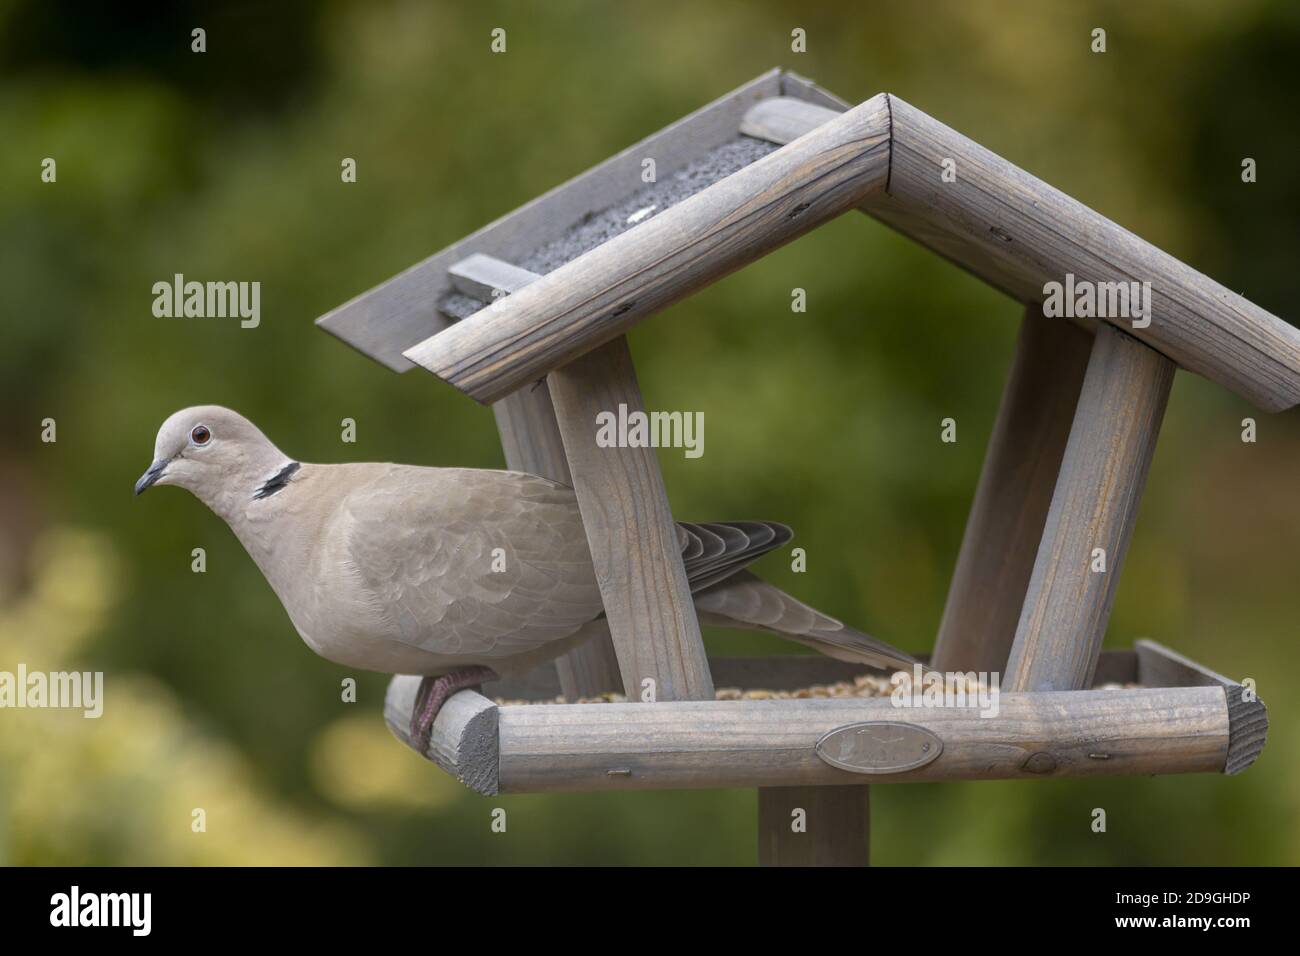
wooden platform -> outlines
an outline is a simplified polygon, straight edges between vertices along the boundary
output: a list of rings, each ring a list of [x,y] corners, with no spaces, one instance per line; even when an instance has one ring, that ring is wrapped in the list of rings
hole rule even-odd
[[[888,697],[876,698],[499,705],[472,690],[455,695],[439,716],[426,757],[481,794],[736,787],[826,786],[983,779],[1034,779],[1186,773],[1239,773],[1253,763],[1263,748],[1268,719],[1262,702],[1242,700],[1243,687],[1154,643],[1140,640],[1133,650],[1102,654],[1098,683],[1138,682],[1138,688],[1000,693],[997,716],[983,716],[977,707],[900,708]],[[878,723],[924,730],[938,740],[939,752],[921,767],[896,772],[851,772],[829,762],[818,744],[839,729]],[[864,669],[823,658],[802,656],[710,661],[718,687],[751,683],[773,690],[850,677]],[[394,734],[410,745],[408,728],[418,677],[395,677],[386,696],[385,717]],[[496,686],[497,693],[551,695],[549,686]]]

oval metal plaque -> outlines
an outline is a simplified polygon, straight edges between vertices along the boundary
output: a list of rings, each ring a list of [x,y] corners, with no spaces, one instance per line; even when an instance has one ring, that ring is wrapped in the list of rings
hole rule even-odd
[[[888,774],[916,769],[936,759],[943,750],[943,741],[927,729],[908,723],[885,721],[873,721],[846,725],[828,732],[816,744],[817,755],[828,764],[850,772],[866,774]]]

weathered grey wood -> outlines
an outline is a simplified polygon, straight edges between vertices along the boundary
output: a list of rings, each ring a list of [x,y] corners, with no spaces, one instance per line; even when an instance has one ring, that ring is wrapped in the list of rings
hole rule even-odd
[[[538,274],[493,256],[482,253],[475,253],[449,266],[448,275],[452,288],[463,294],[487,303],[518,291],[539,278]]]
[[[602,448],[596,445],[596,415],[626,405],[629,413],[645,410],[626,340],[620,337],[549,375],[549,385],[622,676],[628,699],[641,700],[643,680],[654,679],[654,700],[712,700],[714,691],[672,515],[654,449],[624,447]]]
[[[1005,688],[1012,690],[1070,690],[1090,686],[1175,371],[1170,360],[1111,326],[1099,326],[1008,664]],[[1104,550],[1105,571],[1093,571],[1094,549]]]
[[[868,832],[869,788],[862,787],[771,787],[758,789],[758,863],[764,866],[867,866],[869,859]],[[802,810],[805,829],[797,833],[792,827],[796,810]]]
[[[888,108],[883,95],[862,104],[795,142],[753,163],[562,266],[528,286],[404,352],[405,356],[480,401],[492,402],[622,334],[636,322],[857,205],[871,193],[883,190],[888,172]]]
[[[1228,387],[1268,410],[1284,409],[1300,402],[1300,331],[895,97],[880,95],[888,107],[888,188],[866,197],[860,208],[1024,302],[1040,301],[1046,281],[1061,281],[1067,271],[1084,281],[1151,281],[1155,316],[1148,328],[1123,327],[1182,365]],[[835,121],[843,102],[801,77],[774,70],[317,320],[319,325],[396,370],[410,367],[401,353],[447,326],[434,305],[448,287],[446,267],[477,251],[509,261],[557,237],[588,212],[608,206],[628,193],[644,156],[655,155],[662,175],[726,140],[735,128],[781,143]],[[943,184],[938,175],[944,158],[957,163],[957,181]]]
[[[1225,692],[1229,716],[1229,748],[1224,774],[1234,775],[1243,771],[1255,762],[1265,745],[1268,726],[1267,710],[1262,700],[1252,694],[1248,695],[1241,684],[1210,670],[1186,657],[1153,641],[1139,640],[1135,644],[1141,681],[1148,686],[1222,686]]]
[[[1097,687],[1111,683],[1127,684],[1133,682],[1140,683],[1136,652],[1132,649],[1102,650],[1094,676],[1093,686]]]
[[[935,217],[927,205],[916,210],[911,197],[892,190],[892,168],[890,188],[870,197],[860,205],[859,209],[967,270],[1018,300],[1027,303],[1039,302],[1042,297],[1041,283],[1036,285],[1025,273],[1011,271],[999,258],[954,232],[954,227],[944,219]],[[779,144],[787,143],[834,119],[844,108],[825,100],[811,102],[805,97],[772,97],[755,104],[742,120],[741,129],[745,134]],[[891,115],[891,155],[894,148],[894,123]],[[942,168],[937,162],[932,173],[937,181]],[[891,94],[888,98],[891,105],[899,101]]]
[[[1019,291],[1022,301],[1040,301],[1048,281],[1063,281],[1066,273],[1090,282],[1151,282],[1152,322],[1142,329],[1123,319],[1107,319],[1176,362],[1240,394],[1266,410],[1282,410],[1300,402],[1300,332],[1282,320],[892,95],[892,154],[888,199],[905,210],[891,222],[904,232],[932,229],[943,237],[934,248],[980,274],[990,269],[993,284]],[[956,183],[940,182],[941,162],[948,157],[956,162]]]
[[[434,721],[428,751],[420,753],[477,793],[490,795],[498,792],[498,706],[473,690],[464,690],[455,694],[447,700]],[[386,693],[384,708],[385,721],[394,735],[414,749],[409,730],[414,702],[421,678],[400,674],[392,679]]]
[[[795,654],[759,657],[709,657],[709,667],[716,688],[762,689],[776,691],[789,691],[850,680],[859,675],[872,672],[861,664],[840,661],[817,654]],[[482,692],[488,697],[516,701],[552,701],[563,693],[556,676],[542,668],[526,675],[486,684]],[[1103,650],[1096,672],[1094,686],[1110,683],[1128,683],[1138,681],[1137,657],[1133,649]],[[928,655],[916,654],[918,660],[927,664]]]
[[[753,786],[815,789],[832,784],[865,791],[864,782],[913,782],[955,779],[1028,779],[1058,776],[1106,776],[1193,772],[1239,773],[1259,757],[1268,720],[1262,702],[1242,700],[1242,687],[1154,643],[1141,640],[1136,649],[1105,653],[1098,674],[1112,681],[1142,680],[1171,685],[1124,690],[1001,693],[997,716],[984,718],[976,708],[899,708],[889,699],[818,699],[632,704],[497,705],[470,690],[453,696],[437,719],[429,752],[424,755],[481,793]],[[817,742],[836,728],[876,720],[921,727],[943,742],[939,756],[913,771],[865,775],[836,768],[816,755]],[[410,746],[408,729],[418,677],[394,677],[385,701],[385,718],[394,734]],[[727,659],[720,659],[719,674],[728,675]],[[763,840],[775,829],[762,825]]]
[[[1199,686],[1230,686],[1238,683],[1221,675],[1175,651],[1149,639],[1139,639],[1133,644],[1137,659],[1138,677],[1143,686],[1154,687]]]
[[[759,102],[746,113],[740,125],[740,132],[745,135],[782,145],[787,144],[838,117],[849,108],[809,102],[798,98],[782,96],[769,98]]]
[[[1066,272],[1088,282],[1150,281],[1153,319],[1147,328],[1134,328],[1127,319],[1108,319],[1180,364],[1242,395],[1265,410],[1283,410],[1300,402],[1300,332],[1294,327],[891,94],[891,157],[888,189],[871,195],[859,208],[1023,302],[1041,302],[1046,282],[1063,282]],[[757,104],[742,121],[742,131],[781,144],[829,122],[836,114],[832,100],[814,102],[772,97]],[[944,159],[956,163],[956,181],[945,183],[940,176]]]
[[[572,481],[549,392],[546,388],[520,390],[493,405],[508,468],[540,475],[571,485]],[[558,658],[554,665],[565,697],[571,701],[622,688],[622,682],[613,645],[608,637],[596,636]]]
[[[888,699],[771,700],[728,702],[696,701],[654,704],[521,705],[500,707],[500,787],[506,793],[766,786],[851,785],[967,779],[1019,779],[1224,771],[1229,747],[1229,716],[1222,687],[1002,693],[997,717],[983,718],[977,708],[898,708]],[[839,726],[866,721],[899,721],[932,731],[944,743],[941,755],[926,765],[902,773],[861,775],[834,767],[816,756],[816,741]]]
[[[940,670],[1003,672],[1013,643],[1088,362],[1093,338],[1080,328],[1062,320],[1044,318],[1036,305],[1026,309],[1011,370],[1005,387],[961,545],[935,646],[934,666]]]
[[[521,390],[494,404],[493,409],[507,465],[511,469],[532,473],[571,485],[571,480],[548,389],[542,388]]]
[[[450,324],[437,310],[437,303],[449,289],[448,267],[478,251],[508,262],[518,260],[531,251],[559,237],[587,214],[613,205],[640,187],[641,160],[653,156],[659,176],[671,173],[733,137],[745,112],[759,99],[781,94],[781,70],[769,71],[490,224],[317,319],[318,326],[399,373],[412,367],[402,352]]]
[[[545,388],[522,389],[494,404],[493,409],[508,467],[573,485],[549,391]],[[554,666],[566,699],[572,701],[619,689],[622,685],[617,660],[611,640],[603,635],[591,639],[556,660]],[[454,289],[464,294],[486,302],[514,292],[538,278],[536,274],[490,256],[475,254],[451,266],[448,273]]]
[[[571,702],[609,692],[617,692],[623,685],[616,654],[610,637],[594,637],[589,641],[556,659],[555,670],[565,699]]]
[[[813,81],[792,71],[782,70],[780,78],[781,97],[798,99],[814,105],[826,107],[841,112],[851,108],[852,104],[822,88]]]

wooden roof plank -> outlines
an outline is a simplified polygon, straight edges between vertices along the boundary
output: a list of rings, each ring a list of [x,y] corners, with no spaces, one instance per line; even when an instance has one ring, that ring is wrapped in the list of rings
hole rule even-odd
[[[1280,411],[1300,403],[1300,331],[1129,231],[892,95],[892,166],[885,217],[893,227],[930,245],[939,237],[939,251],[1025,301],[1040,302],[1047,282],[1063,282],[1068,272],[1079,282],[1150,282],[1151,322],[1144,328],[1123,317],[1102,317],[1188,369],[1209,378],[1266,410]],[[941,182],[942,160],[951,159],[956,163],[956,182]]]
[[[1064,282],[1066,272],[1086,282],[1151,282],[1151,324],[1143,329],[1118,316],[1113,323],[1189,370],[1194,371],[1272,412],[1300,403],[1300,331],[1096,212],[891,94],[891,169],[888,190],[870,197],[860,209],[1020,301],[1041,304],[1046,282]],[[784,144],[833,118],[835,109],[788,98],[775,98],[756,105],[741,124],[744,133]],[[942,181],[943,160],[954,162],[955,181]]]
[[[781,71],[774,68],[506,215],[317,319],[315,324],[393,370],[403,372],[413,367],[401,352],[452,324],[438,310],[438,302],[452,287],[447,272],[452,265],[478,252],[509,262],[522,260],[527,253],[559,237],[588,213],[598,211],[633,193],[641,184],[641,159],[653,156],[660,178],[683,166],[702,153],[735,137],[744,114],[760,99],[782,95]]]
[[[861,203],[869,194],[883,190],[888,170],[888,108],[883,94],[843,114],[792,144],[758,160],[558,268],[533,283],[406,351],[404,355],[483,403],[492,402],[623,333],[635,323]]]
[[[1145,328],[1120,315],[1105,318],[1180,365],[1232,390],[1265,410],[1278,411],[1300,404],[1300,331],[1087,207],[899,99],[881,93],[889,112],[887,188],[863,195],[859,208],[1022,302],[1042,303],[1045,285],[1073,275],[1077,283],[1150,282],[1151,322]],[[615,336],[639,320],[743,264],[719,245],[708,254],[730,256],[727,266],[701,259],[688,287],[652,300],[643,296],[618,317],[591,315],[557,324],[556,303],[525,321],[519,317],[542,293],[536,289],[479,313],[447,337],[433,339],[450,324],[436,309],[440,298],[453,288],[449,267],[477,252],[512,261],[559,237],[584,215],[629,196],[638,182],[640,158],[654,153],[661,176],[740,132],[783,144],[835,120],[844,103],[796,74],[771,71],[325,316],[317,323],[393,369],[410,367],[404,351],[482,401],[524,384],[516,375],[507,384],[484,385],[505,370],[525,368],[534,378]],[[641,257],[623,270],[653,275],[666,251],[647,242],[646,228],[680,214],[674,207],[618,238],[620,254]],[[598,248],[561,268],[569,278],[610,258]],[[455,363],[479,363],[473,388]],[[940,176],[946,158],[956,163],[956,181],[944,183]],[[524,344],[531,356],[512,359],[501,353]],[[1095,326],[1097,318],[1075,318],[1080,325]],[[721,182],[700,193],[716,196]],[[751,176],[752,164],[732,176]]]

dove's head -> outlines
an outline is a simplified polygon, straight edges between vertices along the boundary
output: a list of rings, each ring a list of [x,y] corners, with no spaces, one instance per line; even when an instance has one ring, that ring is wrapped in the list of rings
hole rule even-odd
[[[153,462],[135,484],[135,494],[139,495],[153,485],[176,485],[186,489],[211,506],[228,494],[251,498],[290,462],[253,423],[228,408],[212,405],[189,407],[173,414],[162,425],[156,437]]]

